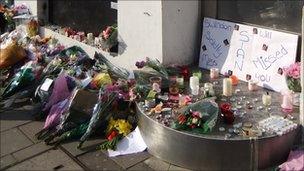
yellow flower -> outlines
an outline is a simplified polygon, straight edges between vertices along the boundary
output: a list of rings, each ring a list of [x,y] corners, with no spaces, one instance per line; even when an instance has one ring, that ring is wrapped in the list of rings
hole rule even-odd
[[[108,133],[115,127],[116,121],[112,118],[114,117],[111,117],[108,124],[107,129],[107,133]]]
[[[122,119],[118,119],[116,122],[115,127],[119,132],[119,134],[123,134],[123,136],[126,136],[131,132],[132,126],[128,121]]]
[[[92,82],[94,82],[96,86],[101,87],[105,85],[113,83],[112,82],[110,76],[108,73],[101,73],[97,74],[93,79]]]

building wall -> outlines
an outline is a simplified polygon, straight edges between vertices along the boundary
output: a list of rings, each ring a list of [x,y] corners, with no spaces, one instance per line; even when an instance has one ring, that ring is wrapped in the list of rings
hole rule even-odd
[[[162,0],[162,29],[163,37],[162,35],[163,47],[163,63],[168,64],[172,63],[185,64],[191,64],[199,55],[199,47],[201,27],[200,26],[201,22],[200,13],[200,1],[195,0],[189,1],[170,1]]]
[[[23,4],[26,4],[29,8],[30,10],[33,15],[37,15],[38,8],[37,4],[38,4],[36,0],[15,0],[14,3],[16,5],[25,3]]]
[[[118,0],[118,21],[119,43],[119,52],[120,56],[116,57],[118,61],[123,61],[131,68],[135,67],[134,63],[138,60],[143,60],[147,57],[156,58],[160,61],[163,62],[162,53],[163,44],[162,39],[162,12],[161,1],[157,0],[153,1],[140,1],[136,0],[132,1]]]

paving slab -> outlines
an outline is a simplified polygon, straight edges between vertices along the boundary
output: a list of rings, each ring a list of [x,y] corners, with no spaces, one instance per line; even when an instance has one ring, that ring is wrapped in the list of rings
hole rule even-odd
[[[31,122],[26,124],[19,127],[19,128],[32,142],[37,143],[41,142],[41,140],[38,140],[35,136],[36,132],[37,133],[43,128],[44,122],[40,121],[33,121]]]
[[[71,154],[74,156],[78,156],[87,152],[92,151],[96,151],[99,146],[106,140],[102,138],[93,138],[88,140],[83,144],[81,149],[78,149],[77,147],[79,143],[77,140],[72,140],[68,142],[65,142],[61,143],[61,146]]]
[[[169,168],[169,171],[191,171],[191,170],[184,168],[174,165],[171,164]]]
[[[54,147],[50,146],[46,146],[44,142],[39,142],[41,143],[35,144],[33,145],[21,150],[16,152],[12,154],[18,161],[22,161],[29,158],[34,156],[38,154],[46,151]]]
[[[138,153],[126,155],[114,157],[111,157],[112,161],[113,160],[118,164],[125,169],[129,168],[147,159],[152,156],[147,152],[146,151],[144,152]]]
[[[29,122],[32,121],[33,118],[32,113],[26,110],[24,110],[21,108],[20,110],[16,109],[17,110],[13,110],[5,111],[0,113],[0,128],[1,132],[24,124]]]
[[[153,156],[143,162],[146,164],[151,168],[155,170],[168,170],[170,166],[170,164],[161,160],[156,158],[156,157]]]
[[[78,157],[79,161],[80,161],[87,167],[91,170],[123,170],[123,168],[122,168],[112,160],[104,154],[99,150],[98,151],[87,153],[84,154]]]
[[[148,166],[148,165],[143,162],[142,162],[140,163],[139,163],[135,165],[128,169],[128,170],[135,171],[153,171],[153,169]]]
[[[37,156],[25,161],[18,164],[7,169],[10,170],[83,170],[83,168],[81,167],[66,154],[59,149],[55,150],[50,150]]]
[[[15,128],[3,132],[2,131],[0,136],[1,138],[1,143],[0,150],[1,156],[3,156],[17,151],[27,147],[33,144],[21,131],[16,128]]]
[[[1,157],[0,158],[0,168],[1,170],[17,162],[17,161],[13,156],[9,154],[10,155],[8,155]]]

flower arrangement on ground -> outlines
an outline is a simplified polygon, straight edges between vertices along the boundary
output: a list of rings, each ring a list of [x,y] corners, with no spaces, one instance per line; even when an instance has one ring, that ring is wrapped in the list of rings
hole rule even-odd
[[[128,135],[131,131],[132,130],[132,126],[127,120],[121,119],[116,119],[111,118],[108,124],[108,126],[106,132],[106,137],[107,139],[101,146],[102,149],[110,149],[115,150],[118,142],[124,137]]]

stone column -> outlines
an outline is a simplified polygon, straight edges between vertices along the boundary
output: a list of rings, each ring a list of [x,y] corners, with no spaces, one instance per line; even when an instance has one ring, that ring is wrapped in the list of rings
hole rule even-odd
[[[119,59],[128,59],[129,65],[132,69],[135,60],[142,60],[146,57],[156,58],[165,64],[169,64],[173,63],[180,64],[191,64],[199,55],[200,26],[202,22],[200,15],[201,6],[200,1],[196,0],[188,1],[168,1],[164,0],[146,1],[128,0],[130,1],[118,0],[118,25],[120,41],[119,53],[120,53]]]

